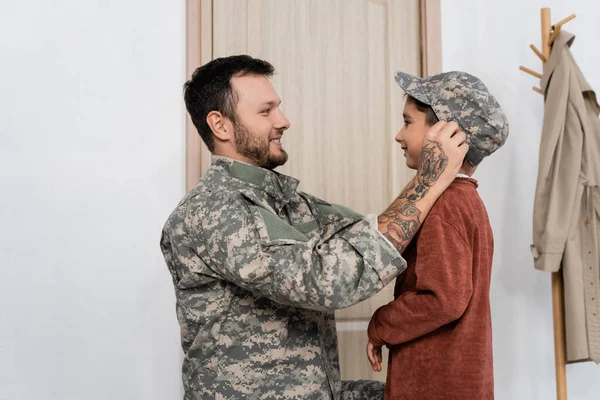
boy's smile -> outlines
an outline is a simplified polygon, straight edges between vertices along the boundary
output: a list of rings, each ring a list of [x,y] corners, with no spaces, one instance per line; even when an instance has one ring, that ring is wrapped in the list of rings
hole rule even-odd
[[[418,167],[423,144],[423,140],[429,127],[426,123],[426,118],[427,114],[418,110],[413,102],[407,101],[403,110],[404,125],[394,139],[400,144],[406,158],[406,165],[412,169],[417,169]]]

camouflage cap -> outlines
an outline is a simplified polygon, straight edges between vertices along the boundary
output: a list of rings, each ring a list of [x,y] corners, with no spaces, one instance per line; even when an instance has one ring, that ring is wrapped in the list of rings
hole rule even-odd
[[[486,157],[502,146],[506,141],[509,131],[509,126],[507,118],[497,101],[480,79],[464,72],[454,71],[440,74],[425,78],[420,78],[401,72],[396,73],[395,79],[399,86],[409,95],[431,107],[440,120],[457,122],[461,129],[467,136],[469,150],[466,156],[471,165],[476,166]]]

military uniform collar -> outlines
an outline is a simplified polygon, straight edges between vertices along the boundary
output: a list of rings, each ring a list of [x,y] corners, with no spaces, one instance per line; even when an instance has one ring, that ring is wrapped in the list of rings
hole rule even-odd
[[[264,192],[271,196],[275,201],[277,208],[282,208],[294,195],[298,186],[299,181],[291,177],[263,168],[262,168],[229,158],[221,156],[215,156],[212,163],[214,167],[221,168],[234,178],[244,182],[251,186]]]

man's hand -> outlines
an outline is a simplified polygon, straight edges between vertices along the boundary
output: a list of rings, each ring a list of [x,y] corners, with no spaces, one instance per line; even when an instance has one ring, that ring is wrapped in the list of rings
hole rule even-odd
[[[378,218],[379,231],[389,240],[401,254],[406,248],[421,225],[424,219],[437,199],[455,178],[462,165],[467,152],[466,135],[460,131],[458,125],[454,122],[447,123],[440,121],[429,129],[423,141],[423,148],[419,162],[419,167],[416,175],[408,184],[400,195]]]
[[[431,127],[425,136],[417,174],[418,184],[426,188],[432,188],[439,182],[436,189],[441,193],[446,189],[455,178],[463,163],[469,147],[466,143],[466,135],[460,129],[456,122],[448,122],[440,121]],[[420,197],[413,199],[417,201]]]
[[[367,345],[367,355],[370,363],[372,367],[375,372],[381,372],[382,368],[382,347],[376,345],[369,341]]]
[[[438,196],[452,183],[461,167],[469,147],[465,142],[467,137],[459,128],[456,122],[447,123],[441,120],[430,128],[424,138],[417,174],[413,180],[401,195],[412,201],[417,201],[421,199],[434,187]]]

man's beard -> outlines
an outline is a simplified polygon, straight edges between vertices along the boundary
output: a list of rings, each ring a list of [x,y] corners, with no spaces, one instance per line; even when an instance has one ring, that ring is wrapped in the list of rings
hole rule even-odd
[[[280,148],[281,154],[271,154],[270,149],[270,139],[264,142],[262,138],[253,135],[241,124],[237,122],[233,124],[235,129],[234,136],[237,152],[244,157],[257,166],[271,170],[279,166],[284,165],[288,158],[287,152]]]

